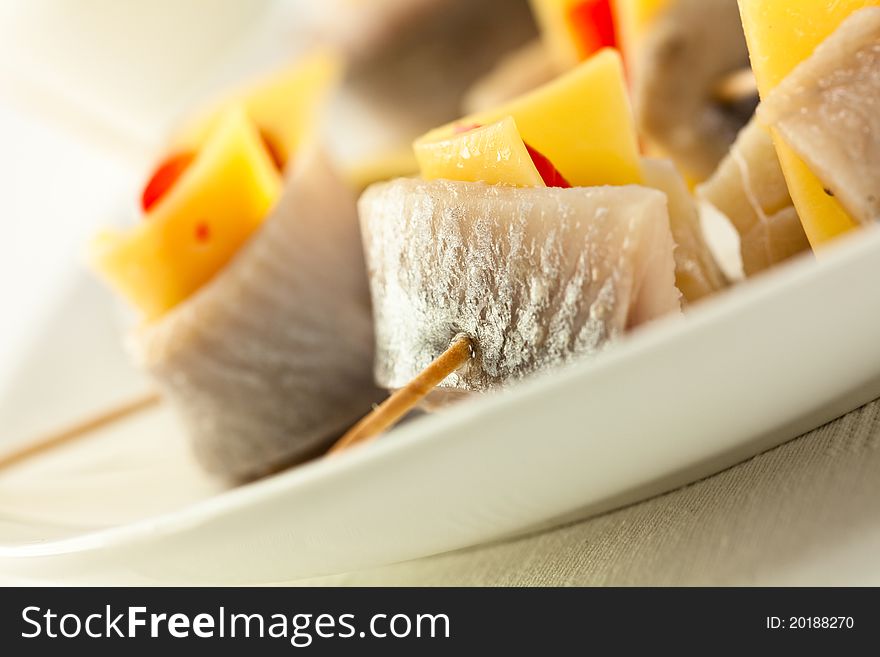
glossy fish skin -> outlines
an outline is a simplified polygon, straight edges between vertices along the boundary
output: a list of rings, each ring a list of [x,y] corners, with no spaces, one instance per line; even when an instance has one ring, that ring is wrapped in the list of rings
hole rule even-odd
[[[226,267],[194,295],[155,323],[139,328],[129,341],[137,361],[153,376],[182,419],[200,462],[207,470],[233,480],[249,479],[316,455],[385,395],[372,382],[373,335],[368,292],[353,197],[320,152],[306,147],[298,157],[288,177],[279,203],[259,230]]]
[[[631,327],[680,308],[680,294],[674,285],[673,243],[662,193],[637,186],[562,189],[556,188],[519,188],[443,180],[400,179],[370,187],[360,199],[359,211],[373,299],[377,343],[376,382],[387,388],[401,387],[447,347],[451,338],[462,331],[477,340],[475,359],[441,384],[444,388],[462,391],[484,391],[598,352]]]
[[[790,196],[784,175],[769,132],[754,119],[741,132],[730,151],[711,178],[697,188],[697,193],[729,218],[740,237],[740,249],[745,275],[752,276],[796,255],[810,250],[810,245]]]
[[[765,99],[759,112],[760,120],[775,129],[786,143],[795,151],[822,182],[828,193],[834,194],[855,222],[865,223],[880,220],[880,7],[869,7],[854,13],[805,60],[794,69]]]

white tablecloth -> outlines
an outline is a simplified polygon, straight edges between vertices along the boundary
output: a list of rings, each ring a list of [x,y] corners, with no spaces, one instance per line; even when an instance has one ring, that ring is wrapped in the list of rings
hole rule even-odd
[[[366,571],[299,582],[304,585],[428,585],[461,586],[662,585],[880,585],[880,399],[806,435],[705,480],[639,504],[552,531],[497,544]]]

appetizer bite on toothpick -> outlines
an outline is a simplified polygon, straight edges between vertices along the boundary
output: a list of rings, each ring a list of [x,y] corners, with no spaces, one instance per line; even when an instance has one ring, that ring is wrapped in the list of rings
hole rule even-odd
[[[864,224],[880,220],[880,117],[880,5],[859,10],[851,15],[777,86],[768,93],[758,115],[823,183],[825,193],[836,199],[855,223]]]
[[[373,338],[368,294],[353,197],[321,149],[315,128],[323,98],[332,87],[340,66],[334,57],[319,53],[278,77],[204,115],[172,140],[167,157],[144,189],[142,223],[127,230],[106,233],[97,240],[92,253],[93,266],[144,318],[129,337],[131,350],[140,365],[151,374],[183,420],[200,462],[210,471],[231,479],[251,478],[319,454],[378,397],[370,377]]]
[[[633,328],[681,308],[677,278],[697,299],[725,284],[697,228],[695,210],[684,183],[670,163],[640,160],[619,54],[610,49],[602,51],[561,78],[502,107],[476,114],[430,132],[414,143],[422,174],[420,179],[402,179],[372,186],[360,199],[359,208],[376,322],[376,379],[380,386],[399,391],[342,439],[345,445],[367,438],[389,425],[382,414],[399,416],[408,405],[428,396],[428,403],[441,403],[464,395],[498,389],[532,375],[596,354]],[[674,233],[682,239],[682,258],[676,261]]]
[[[878,139],[876,120],[878,100],[876,83],[877,67],[869,62],[877,47],[877,37],[858,29],[858,19],[853,19],[839,39],[830,42],[828,48],[819,47],[853,14],[868,7],[880,7],[878,0],[799,0],[795,4],[778,0],[740,0],[740,10],[759,92],[771,109],[758,119],[769,122],[774,144],[792,200],[811,244],[815,248],[861,225],[858,217],[872,192],[865,193],[865,186],[876,189],[880,175],[876,155]],[[860,16],[867,26],[874,20],[871,12],[861,11]],[[805,120],[791,120],[790,108],[805,114]],[[849,207],[844,206],[836,195],[837,190],[846,196]],[[855,187],[842,187],[843,176]],[[803,93],[792,88],[804,84]],[[865,57],[866,69],[857,61]]]
[[[740,133],[728,154],[711,177],[697,188],[698,195],[708,201],[728,218],[740,237],[740,252],[744,274],[752,276],[801,253],[809,250],[810,246],[796,210],[793,205],[769,131],[754,119]]]

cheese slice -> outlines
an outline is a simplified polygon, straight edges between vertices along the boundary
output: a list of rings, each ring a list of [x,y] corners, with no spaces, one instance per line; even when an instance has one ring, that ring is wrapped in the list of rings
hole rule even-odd
[[[228,111],[218,119],[214,132],[210,134],[193,162],[151,212],[132,230],[107,232],[98,237],[92,247],[91,260],[96,269],[149,320],[156,319],[195,292],[221,269],[260,225],[279,196],[281,184],[280,177],[258,131],[240,107]]]
[[[870,6],[880,6],[879,0],[739,0],[741,16],[760,95],[764,98],[775,87],[852,13],[859,9]],[[855,227],[856,223],[847,214],[837,200],[826,192],[818,178],[785,142],[774,132],[774,142],[790,193],[811,244],[814,248]]]
[[[603,49],[579,66],[549,83],[497,108],[474,114],[432,131],[415,141],[416,152],[426,143],[437,142],[455,135],[463,127],[492,124],[508,116],[513,118],[522,140],[549,159],[572,186],[621,185],[639,183],[641,179],[637,139],[619,53],[613,49]]]
[[[421,141],[414,147],[423,180],[443,179],[510,185],[520,187],[545,186],[543,181],[518,131],[514,119],[508,116],[497,122],[435,141]]]
[[[286,165],[296,152],[305,136],[313,132],[326,98],[341,76],[343,67],[341,57],[333,52],[324,50],[315,52],[253,86],[243,90],[189,122],[172,142],[177,150],[196,150],[214,130],[217,123],[231,106],[242,105],[281,165]]]

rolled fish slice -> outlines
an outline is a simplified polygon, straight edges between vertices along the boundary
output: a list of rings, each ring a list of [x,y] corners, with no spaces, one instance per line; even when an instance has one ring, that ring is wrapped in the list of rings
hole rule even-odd
[[[684,179],[670,160],[643,158],[641,162],[643,183],[666,194],[671,231],[676,246],[674,254],[676,266],[676,285],[687,303],[694,303],[726,287],[728,283],[706,242],[701,227],[699,211]]]
[[[826,193],[834,195],[855,221],[862,223],[880,220],[880,7],[870,7],[855,12],[805,60],[794,69],[765,99],[759,113],[759,119],[777,130],[782,139],[800,156],[825,187]]]
[[[183,420],[200,462],[210,471],[230,479],[248,479],[308,458],[320,452],[382,396],[371,380],[373,336],[368,293],[353,198],[318,148],[305,147],[290,168],[280,200],[260,229],[219,274],[184,302],[159,319],[135,331],[129,342],[137,361],[154,377]]]
[[[476,342],[475,357],[440,385],[459,392],[488,390],[597,352],[632,327],[680,308],[680,294],[674,284],[673,244],[663,193],[636,186],[562,189],[556,188],[519,188],[443,180],[401,179],[369,187],[358,204],[373,297],[377,350],[375,373],[378,384],[390,389],[402,387],[448,346],[452,337],[464,332]]]
[[[740,133],[730,151],[713,175],[697,189],[698,194],[726,215],[740,236],[740,251],[745,274],[750,277],[811,248],[790,196],[784,175],[769,132],[754,119]]]

